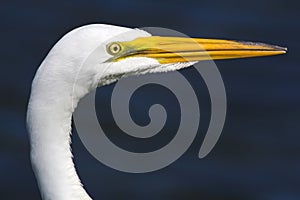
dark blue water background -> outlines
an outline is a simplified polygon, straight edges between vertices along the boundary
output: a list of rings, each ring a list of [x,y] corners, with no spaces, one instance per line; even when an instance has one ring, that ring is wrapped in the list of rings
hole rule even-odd
[[[217,199],[244,200],[300,200],[300,68],[299,55],[300,51],[299,2],[290,0],[214,1],[169,0],[165,1],[154,0],[150,1],[143,0],[85,1],[53,1],[48,2],[36,1],[1,1],[0,6],[1,35],[0,116],[0,199],[40,199],[39,193],[29,160],[29,144],[25,124],[25,114],[32,79],[39,65],[47,53],[60,37],[75,27],[92,23],[107,23],[132,27],[141,27],[150,26],[171,28],[194,37],[230,38],[240,40],[261,41],[289,47],[289,54],[282,56],[224,61],[216,62],[224,81],[228,98],[228,110],[226,122],[221,138],[213,151],[205,159],[199,160],[197,156],[209,119],[209,99],[203,80],[195,74],[195,70],[191,69],[181,70],[193,86],[201,102],[201,120],[198,136],[189,150],[171,166],[156,172],[145,174],[130,174],[119,172],[105,166],[93,158],[81,143],[75,131],[72,145],[78,172],[88,192],[96,199],[146,199],[200,199],[213,200]],[[138,124],[147,124],[147,110],[143,105],[150,105],[159,99],[169,106],[170,111],[176,114],[178,106],[171,95],[159,86],[149,86],[133,97],[132,114]],[[110,132],[112,139],[126,147],[126,138],[116,139],[119,132],[110,116],[110,111],[106,109],[110,104],[112,85],[97,90],[97,107],[101,116],[106,119],[100,123]],[[177,118],[173,117],[169,123],[169,133],[174,129]]]

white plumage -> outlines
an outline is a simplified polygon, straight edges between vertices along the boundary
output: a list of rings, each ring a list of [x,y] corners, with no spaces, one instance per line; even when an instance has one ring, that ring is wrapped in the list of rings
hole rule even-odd
[[[88,25],[74,30],[67,34],[54,46],[40,66],[33,80],[30,99],[28,107],[27,119],[28,129],[30,134],[31,154],[32,165],[37,178],[42,197],[47,200],[79,200],[91,199],[84,189],[76,173],[72,159],[72,154],[70,149],[71,117],[74,110],[79,100],[91,90],[95,88],[99,85],[105,85],[117,80],[119,77],[113,77],[114,74],[122,74],[126,75],[133,74],[146,73],[148,68],[149,71],[160,71],[154,68],[161,65],[155,60],[148,58],[129,58],[113,63],[103,63],[111,57],[105,50],[105,45],[107,45],[112,37],[118,41],[131,40],[137,37],[141,37],[150,36],[150,34],[141,30],[107,25]],[[85,60],[98,48],[99,56],[92,65],[83,65]],[[121,33],[130,32],[125,38]]]

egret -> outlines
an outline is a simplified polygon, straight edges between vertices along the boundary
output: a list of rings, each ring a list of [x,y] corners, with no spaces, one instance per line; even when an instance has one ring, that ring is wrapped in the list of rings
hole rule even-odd
[[[112,83],[125,76],[178,70],[192,65],[196,62],[203,60],[210,60],[238,58],[284,54],[287,50],[281,47],[259,43],[241,42],[230,40],[172,37],[153,36],[149,33],[142,30],[102,24],[94,24],[80,27],[73,30],[60,39],[50,51],[39,67],[33,80],[27,113],[27,125],[30,138],[31,156],[32,167],[36,176],[42,198],[46,200],[86,200],[91,199],[83,187],[75,169],[70,148],[71,136],[71,117],[80,99],[97,87]],[[84,66],[84,63],[91,54],[94,55],[89,64]],[[97,48],[97,55],[93,53]]]

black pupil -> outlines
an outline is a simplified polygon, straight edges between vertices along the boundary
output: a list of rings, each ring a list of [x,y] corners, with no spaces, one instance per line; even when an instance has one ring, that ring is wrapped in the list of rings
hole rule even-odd
[[[118,51],[118,47],[116,45],[113,49],[115,52]]]

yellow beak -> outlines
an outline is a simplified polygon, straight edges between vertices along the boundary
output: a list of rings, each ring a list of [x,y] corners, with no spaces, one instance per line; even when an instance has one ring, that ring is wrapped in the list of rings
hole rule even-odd
[[[186,62],[208,60],[229,59],[264,56],[268,56],[282,54],[286,53],[287,49],[282,47],[260,43],[244,42],[234,41],[228,40],[210,39],[192,38],[170,37],[150,36],[152,37],[141,37],[131,41],[110,43],[107,47],[108,51],[111,45],[119,45],[120,51],[111,55],[115,56],[111,59],[114,61],[130,57],[145,57],[157,59],[159,63],[163,64],[181,62]]]

